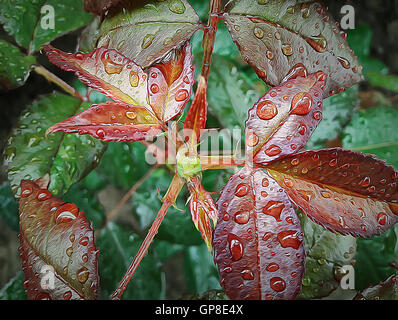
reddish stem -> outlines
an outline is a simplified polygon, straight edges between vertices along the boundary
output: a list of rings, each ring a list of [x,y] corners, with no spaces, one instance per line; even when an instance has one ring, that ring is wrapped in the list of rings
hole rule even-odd
[[[219,15],[221,8],[221,0],[210,0],[210,9],[209,16],[208,25],[204,32],[203,43],[202,43],[204,54],[202,65],[202,75],[208,82],[213,51],[216,33],[219,19]]]
[[[131,264],[120,282],[117,288],[114,292],[111,297],[112,300],[120,300],[122,295],[126,288],[129,282],[137,269],[141,261],[145,255],[150,245],[158,231],[160,225],[168,210],[170,206],[174,204],[177,197],[184,183],[178,176],[174,176],[174,177],[165,196],[163,204],[156,217],[143,242]]]

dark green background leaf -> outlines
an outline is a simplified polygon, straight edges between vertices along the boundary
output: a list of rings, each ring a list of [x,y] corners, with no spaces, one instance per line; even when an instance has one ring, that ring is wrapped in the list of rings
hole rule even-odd
[[[15,199],[12,193],[9,182],[4,182],[0,187],[0,219],[4,221],[13,231],[19,232],[19,214],[18,203]]]

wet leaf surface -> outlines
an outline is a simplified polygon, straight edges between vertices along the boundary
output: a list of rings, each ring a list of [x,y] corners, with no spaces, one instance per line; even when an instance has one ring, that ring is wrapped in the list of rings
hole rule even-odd
[[[12,131],[4,152],[4,163],[7,169],[8,177],[13,193],[19,195],[19,184],[22,179],[37,179],[48,173],[50,174],[50,183],[49,190],[56,196],[64,194],[71,185],[81,179],[97,165],[106,146],[102,143],[89,136],[67,135],[59,133],[46,136],[45,132],[48,127],[89,106],[85,104],[81,104],[80,100],[58,93],[46,96],[42,96],[36,100],[32,104],[21,116],[16,126]]]
[[[356,295],[355,300],[398,300],[398,274],[389,276],[385,281],[380,282],[380,283],[365,289]]]
[[[27,56],[23,55],[19,49],[6,41],[0,39],[0,90],[8,90],[16,88],[23,85],[28,77],[33,65],[36,63],[36,58],[32,56]]]
[[[337,27],[334,20],[323,5],[317,2],[307,3],[294,2],[290,3],[282,1],[261,2],[241,0],[236,0],[228,3],[223,18],[244,59],[255,69],[260,78],[274,86],[284,82],[300,68],[311,74],[321,70],[328,75],[325,91],[331,95],[338,92],[343,88],[347,88],[361,80],[361,67],[346,41],[346,34]]]
[[[215,229],[213,241],[214,255],[220,274],[220,282],[230,299],[293,299],[299,292],[301,288],[301,281],[304,270],[304,263],[305,255],[303,237],[299,220],[286,194],[272,178],[261,170],[244,167],[232,176],[222,191],[217,203],[219,214],[219,221]]]
[[[288,193],[291,200],[308,216],[315,222],[332,231],[355,236],[368,237],[381,234],[394,225],[398,220],[398,206],[397,171],[391,166],[385,164],[385,162],[370,155],[366,155],[338,148],[315,151],[307,151],[296,154],[270,164],[267,168],[270,173]]]
[[[3,24],[5,31],[14,36],[17,44],[29,50],[28,52],[33,53],[39,50],[41,44],[45,44],[62,35],[83,26],[92,20],[92,15],[83,10],[83,4],[82,0],[37,0],[33,1],[27,0],[14,0],[16,1],[0,0],[0,23]],[[42,9],[45,5],[53,7],[54,27],[48,22],[51,21],[51,12],[46,10],[45,6],[41,14]]]
[[[42,300],[97,299],[99,282],[98,273],[98,251],[94,243],[94,234],[83,212],[78,209],[73,203],[67,203],[60,199],[53,197],[47,189],[41,189],[35,182],[25,180],[21,181],[21,197],[19,202],[20,220],[20,251],[25,278],[24,285],[30,300]],[[54,272],[54,287],[49,283],[45,289],[42,285],[42,277],[44,272],[47,276],[49,272]]]

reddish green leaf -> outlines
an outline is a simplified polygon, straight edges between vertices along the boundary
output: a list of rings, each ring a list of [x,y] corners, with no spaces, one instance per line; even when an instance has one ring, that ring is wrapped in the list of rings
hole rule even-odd
[[[184,124],[185,136],[190,138],[191,144],[196,146],[201,134],[201,130],[205,128],[207,116],[207,107],[208,107],[206,95],[207,93],[207,83],[204,77],[200,76],[197,89],[195,95],[194,99],[188,111]]]
[[[300,291],[304,265],[305,254],[303,242],[303,235],[298,217],[287,195],[271,177],[261,170],[244,167],[231,177],[229,181],[222,191],[217,204],[219,215],[219,220],[214,233],[213,245],[215,250],[215,261],[218,266],[220,274],[220,281],[230,299],[293,299]]]
[[[60,131],[70,133],[89,134],[98,139],[105,141],[128,141],[132,142],[140,140],[151,139],[161,132],[159,123],[157,119],[149,113],[147,109],[143,107],[119,104],[111,101],[103,103],[95,104],[82,112],[64,121],[58,123],[54,125],[47,130],[47,134]]]
[[[398,173],[393,167],[385,164],[385,162],[372,156],[338,148],[315,151],[308,151],[286,157],[270,164],[267,168],[269,172],[280,184],[286,191],[293,202],[298,206],[315,222],[332,231],[355,236],[367,237],[379,235],[398,222],[398,194],[397,181]]]
[[[190,97],[192,93],[192,88],[194,81],[194,68],[192,65],[192,45],[188,44],[180,50],[171,52],[171,57],[169,61],[154,65],[149,71],[148,88],[148,93],[149,103],[157,117],[166,123],[181,113]]]
[[[398,274],[394,274],[384,281],[377,284],[371,287],[365,289],[357,294],[354,298],[354,300],[398,300]]]
[[[325,91],[329,94],[333,94],[362,80],[361,67],[346,41],[346,34],[340,30],[332,17],[323,5],[316,1],[305,3],[298,1],[287,2],[283,1],[259,1],[235,0],[228,4],[223,18],[244,59],[255,69],[259,77],[271,85],[275,86],[287,80],[293,75],[298,72],[314,73],[321,70],[328,75]]]
[[[146,107],[150,110],[147,100],[147,76],[139,66],[116,51],[112,49],[98,48],[87,54],[78,52],[74,54],[65,53],[49,45],[42,47],[46,53],[50,61],[62,69],[68,71],[74,72],[79,79],[89,86],[97,90],[118,102],[122,103],[142,106]]]
[[[21,196],[19,205],[20,215],[20,250],[25,277],[24,286],[30,299],[38,300],[47,299],[66,299],[96,299],[98,294],[99,280],[97,266],[98,251],[94,243],[94,233],[83,213],[72,203],[67,203],[60,199],[52,197],[51,193],[46,189],[42,189],[34,181],[21,180]],[[46,282],[44,276],[51,277],[52,270],[54,277],[54,287],[51,287],[51,281],[48,282],[48,288],[42,287]]]
[[[246,122],[246,146],[248,156],[257,164],[265,164],[279,158],[299,151],[306,143],[322,118],[322,100],[323,94],[322,90],[324,87],[326,78],[324,73],[318,72],[305,78],[301,77],[285,82],[279,86],[270,89],[249,111],[249,116]]]
[[[197,230],[199,230],[208,248],[211,249],[212,235],[212,228],[209,218],[213,221],[214,226],[216,226],[218,216],[218,212],[213,200],[208,192],[204,188],[198,178],[192,178],[188,184],[188,187],[191,195],[190,198],[190,209],[193,221]]]
[[[155,63],[164,60],[171,50],[181,47],[201,26],[198,15],[187,0],[168,0],[156,1],[152,0],[145,3],[134,1],[129,1],[119,13],[115,15],[111,15],[105,19],[101,25],[99,32],[100,37],[96,47],[104,46],[110,49],[115,49],[119,52],[139,65],[143,68],[149,67]]]

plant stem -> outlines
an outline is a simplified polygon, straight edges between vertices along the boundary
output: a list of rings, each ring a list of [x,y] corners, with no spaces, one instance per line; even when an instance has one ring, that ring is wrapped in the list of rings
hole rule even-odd
[[[178,176],[174,176],[174,177],[164,198],[164,201],[156,217],[143,242],[136,255],[117,288],[114,292],[111,297],[112,300],[120,300],[122,295],[135,272],[146,253],[150,245],[158,231],[160,225],[168,210],[170,206],[174,204],[181,189],[184,183]]]
[[[68,84],[51,72],[42,66],[35,66],[34,71],[45,78],[49,81],[54,83],[69,94],[73,96],[78,98],[83,101],[84,101],[88,100],[84,97],[76,90]]]
[[[202,46],[203,44],[204,55],[202,63],[202,70],[201,75],[205,78],[207,83],[209,76],[211,63],[214,45],[215,39],[219,18],[218,14],[221,9],[221,0],[210,0],[210,8],[208,24],[207,28],[205,29]]]

